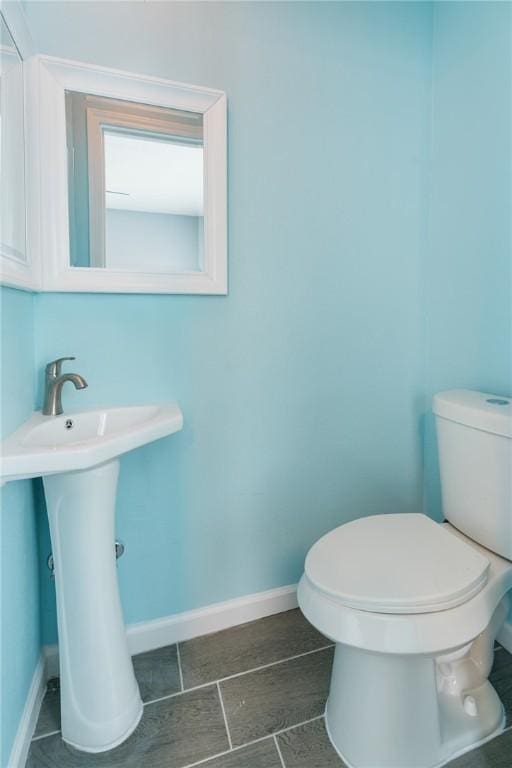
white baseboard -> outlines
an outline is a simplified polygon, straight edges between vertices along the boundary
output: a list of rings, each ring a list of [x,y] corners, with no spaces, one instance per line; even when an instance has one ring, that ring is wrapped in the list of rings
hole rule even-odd
[[[128,625],[127,632],[129,647],[132,655],[162,647],[268,616],[289,610],[297,607],[297,585],[291,585],[253,594],[154,620]],[[46,663],[46,675],[47,679],[58,675],[58,645],[44,647]]]
[[[35,729],[46,687],[47,678],[46,675],[46,659],[44,653],[41,653],[35,669],[21,718],[17,730],[8,764],[5,768],[24,768],[27,758],[31,740]]]
[[[502,627],[496,638],[497,640],[508,652],[512,654],[512,620],[507,620]]]

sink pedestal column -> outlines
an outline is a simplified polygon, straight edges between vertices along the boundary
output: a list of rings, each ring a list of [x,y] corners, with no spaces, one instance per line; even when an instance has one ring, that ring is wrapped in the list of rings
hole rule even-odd
[[[56,589],[59,644],[62,723],[62,738],[77,749],[89,752],[101,752],[112,748],[124,741],[136,727],[142,714],[142,703],[128,647],[117,583],[114,520],[119,461],[115,460],[88,470],[44,476],[44,484],[51,535]]]

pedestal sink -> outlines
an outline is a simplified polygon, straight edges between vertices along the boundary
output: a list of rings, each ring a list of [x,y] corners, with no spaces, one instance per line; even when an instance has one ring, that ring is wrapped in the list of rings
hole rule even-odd
[[[180,430],[184,421],[178,404],[170,404],[90,410],[53,417],[36,413],[18,430],[3,442],[0,469],[0,482],[43,476],[52,545],[57,602],[61,688],[62,738],[77,749],[89,752],[101,752],[112,748],[124,741],[136,727],[142,714],[142,704],[128,648],[118,589],[115,559],[114,511],[120,455],[155,440]]]

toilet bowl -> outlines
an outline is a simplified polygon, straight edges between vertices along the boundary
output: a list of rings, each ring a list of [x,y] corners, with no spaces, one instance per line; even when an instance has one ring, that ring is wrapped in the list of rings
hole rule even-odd
[[[353,521],[324,536],[309,552],[298,592],[299,605],[310,623],[337,644],[325,722],[331,740],[346,764],[355,768],[429,768],[443,764],[456,755],[500,731],[504,725],[503,706],[487,679],[492,665],[494,640],[508,613],[508,592],[512,587],[512,563],[483,549],[448,524],[439,525],[423,515],[408,514],[379,516]],[[351,571],[357,558],[359,573],[365,572],[358,590],[347,591],[344,566]],[[444,556],[452,555],[452,573],[447,559],[446,582],[427,563],[438,559],[440,548]],[[387,565],[384,554],[376,562],[374,548],[390,557],[385,575],[381,569]],[[370,538],[371,547],[365,550],[362,543]],[[336,593],[336,572],[341,579]],[[417,567],[410,566],[416,557]]]
[[[438,394],[434,402],[438,430],[444,515],[449,522],[439,524],[422,514],[389,514],[361,518],[342,525],[321,538],[308,553],[298,591],[299,604],[305,616],[320,631],[336,643],[330,691],[326,709],[326,725],[331,742],[349,768],[436,768],[500,732],[504,726],[504,709],[488,678],[492,665],[494,641],[509,612],[509,592],[512,588],[512,410],[509,399],[460,390]]]

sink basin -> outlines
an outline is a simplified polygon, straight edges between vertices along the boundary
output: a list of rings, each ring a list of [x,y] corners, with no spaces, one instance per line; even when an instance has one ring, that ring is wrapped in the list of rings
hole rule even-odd
[[[153,405],[89,410],[56,416],[43,416],[39,411],[1,444],[0,482],[43,476],[53,555],[58,624],[62,739],[77,749],[94,753],[111,749],[124,741],[138,725],[142,712],[142,703],[128,647],[118,587],[115,551],[115,513],[117,484],[121,455],[145,444],[176,432],[182,428],[183,418],[179,405]]]
[[[90,468],[159,438],[164,437],[182,429],[183,420],[178,404],[168,404],[98,409],[65,414],[57,417],[44,416],[38,411],[19,429],[5,440],[2,446],[2,456],[0,464],[0,477],[2,482]]]

